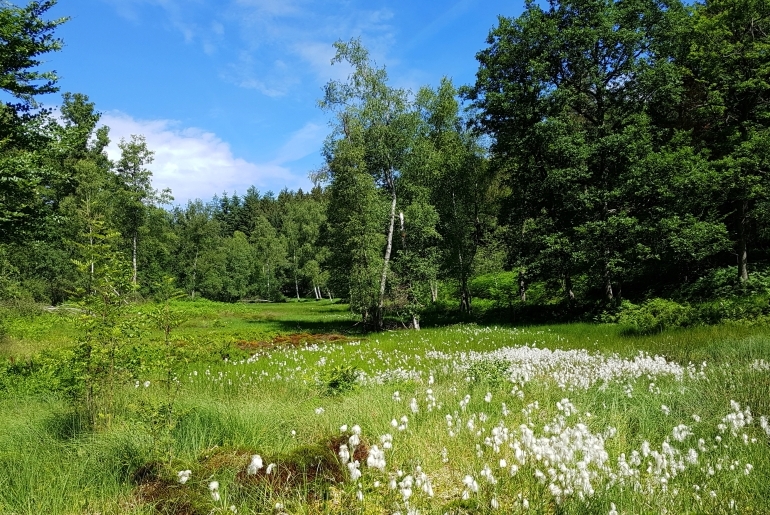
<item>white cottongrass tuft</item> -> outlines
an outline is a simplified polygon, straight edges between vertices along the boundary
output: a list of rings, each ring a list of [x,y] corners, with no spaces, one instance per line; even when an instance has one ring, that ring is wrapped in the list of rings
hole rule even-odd
[[[339,450],[338,454],[343,464],[347,464],[350,460],[350,453],[347,445],[345,444],[341,444]]]
[[[191,475],[191,470],[182,470],[177,473],[178,478],[178,482],[181,484],[185,484],[189,479]]]
[[[374,468],[382,472],[384,471],[386,464],[385,458],[384,451],[380,450],[375,444],[370,448],[367,460],[367,467]]]
[[[208,486],[209,489],[213,500],[215,501],[213,502],[220,502],[219,483],[218,481],[211,481]]]
[[[258,470],[263,469],[263,461],[260,455],[253,455],[250,463],[247,468],[247,475],[256,475]]]

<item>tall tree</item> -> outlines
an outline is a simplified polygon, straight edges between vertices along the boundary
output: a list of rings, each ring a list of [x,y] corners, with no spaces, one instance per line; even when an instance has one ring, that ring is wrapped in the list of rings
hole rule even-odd
[[[147,167],[153,160],[154,152],[148,149],[143,135],[132,135],[129,141],[122,140],[118,145],[122,153],[116,164],[116,175],[123,193],[121,197],[122,223],[125,237],[129,238],[132,258],[132,284],[137,285],[137,256],[138,242],[140,229],[145,220],[148,207],[159,203],[166,203],[171,200],[170,191],[166,190],[159,193],[153,188],[151,183],[152,173]]]
[[[465,127],[465,123],[460,116],[456,89],[448,79],[443,79],[437,89],[423,88],[417,95],[417,105],[422,117],[419,147],[415,161],[419,173],[410,174],[412,183],[421,184],[429,190],[429,201],[438,214],[437,228],[442,240],[441,260],[445,273],[457,282],[460,312],[467,313],[471,311],[471,299],[469,282],[477,249],[495,213],[496,200],[491,194],[491,179],[484,150],[475,135]]]
[[[712,164],[721,176],[724,195],[724,213],[728,218],[737,259],[737,275],[742,282],[748,279],[749,251],[751,240],[764,220],[758,219],[756,208],[770,198],[770,4],[765,0],[707,0],[695,5],[687,51],[680,61],[686,69],[691,101],[689,121],[697,143],[709,152]]]
[[[378,290],[375,295],[376,303],[366,311],[374,316],[373,323],[380,328],[383,324],[385,295],[392,250],[398,199],[397,181],[407,160],[413,143],[416,126],[416,117],[406,91],[388,86],[385,68],[377,68],[370,58],[368,52],[357,38],[347,42],[338,41],[334,45],[337,51],[333,63],[347,62],[353,69],[347,81],[331,81],[324,87],[324,98],[319,102],[322,108],[333,113],[336,119],[334,129],[327,147],[327,160],[333,184],[340,169],[334,162],[341,146],[355,145],[360,147],[361,151],[359,163],[383,195],[387,197],[390,205],[385,236],[385,244]]]
[[[62,49],[62,42],[54,36],[54,30],[67,19],[45,20],[44,15],[55,4],[54,0],[31,2],[25,8],[6,3],[0,4],[0,89],[16,100],[0,103],[0,168],[3,172],[0,176],[0,241],[6,242],[23,239],[40,215],[38,208],[43,204],[38,195],[39,187],[50,182],[50,171],[44,165],[36,151],[47,143],[49,135],[45,129],[50,110],[41,109],[36,99],[38,95],[56,92],[58,88],[56,84],[58,78],[55,71],[41,71],[37,68],[43,63],[39,56]]]
[[[650,206],[641,201],[634,186],[658,144],[647,107],[671,58],[656,46],[673,25],[672,13],[681,11],[681,4],[656,0],[550,0],[546,9],[528,1],[525,12],[517,19],[500,18],[499,26],[489,34],[489,48],[476,55],[480,65],[475,86],[465,89],[465,95],[479,111],[478,124],[485,133],[493,137],[492,154],[496,170],[505,177],[511,190],[505,217],[520,244],[514,247],[523,265],[543,277],[562,277],[567,290],[575,273],[587,272],[608,301],[618,296],[617,283],[633,278],[641,264],[654,258],[651,245],[659,229],[647,214]]]

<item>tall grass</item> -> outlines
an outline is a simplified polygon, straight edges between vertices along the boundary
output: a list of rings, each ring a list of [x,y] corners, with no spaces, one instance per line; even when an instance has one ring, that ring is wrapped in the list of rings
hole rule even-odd
[[[425,513],[610,513],[614,506],[618,513],[769,513],[765,500],[770,497],[770,435],[761,428],[760,417],[770,415],[770,339],[762,329],[727,326],[670,331],[654,336],[625,337],[612,325],[573,324],[524,328],[464,326],[363,335],[352,333],[341,342],[310,341],[246,352],[238,339],[270,341],[276,333],[342,330],[350,321],[343,307],[328,304],[257,306],[225,306],[196,302],[189,320],[174,336],[198,347],[191,361],[176,363],[177,382],[171,391],[163,386],[159,372],[138,366],[135,379],[117,391],[116,418],[110,429],[95,433],[54,390],[24,389],[27,382],[39,385],[38,372],[12,377],[17,383],[0,394],[0,513],[227,513],[232,505],[241,513],[407,513],[410,509]],[[361,454],[361,478],[351,482],[349,469],[335,457],[340,444],[348,441],[354,424],[361,427],[361,449],[384,445],[381,436],[392,434],[392,449],[385,450],[385,471],[368,468]],[[173,394],[174,423],[170,430],[172,460],[159,456],[157,440],[163,437],[148,421],[146,409]],[[559,491],[584,457],[605,451],[606,461],[588,461],[592,491]],[[361,372],[355,389],[329,389],[325,383],[334,367],[351,367]],[[252,453],[278,465],[274,476],[245,474]],[[627,460],[649,448],[632,477],[620,478],[621,455]],[[654,364],[635,375],[639,352],[665,357]],[[545,458],[562,440],[573,457]],[[307,470],[307,463],[324,469],[326,476],[316,478]],[[190,482],[178,484],[177,471],[191,469]],[[731,425],[739,412],[745,423],[749,407],[753,419],[740,427]],[[219,482],[220,501],[215,501],[208,487],[213,480]],[[516,457],[514,443],[528,453],[523,461]],[[234,352],[222,359],[223,339]],[[586,374],[609,374],[582,383]],[[540,451],[526,440],[530,430]],[[579,446],[594,439],[593,451]],[[407,475],[415,482],[407,496]],[[479,488],[463,483],[468,475]],[[687,462],[690,448],[699,456]],[[428,480],[434,496],[423,491]]]

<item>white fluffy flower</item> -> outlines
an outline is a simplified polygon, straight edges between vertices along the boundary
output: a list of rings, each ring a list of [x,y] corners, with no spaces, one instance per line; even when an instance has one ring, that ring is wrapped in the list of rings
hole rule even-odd
[[[247,468],[247,475],[256,475],[258,470],[263,469],[263,463],[262,459],[260,455],[253,455],[250,463]]]

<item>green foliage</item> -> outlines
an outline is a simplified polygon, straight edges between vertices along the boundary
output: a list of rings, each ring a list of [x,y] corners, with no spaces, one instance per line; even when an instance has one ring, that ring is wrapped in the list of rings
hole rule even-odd
[[[356,366],[350,365],[337,364],[323,369],[319,374],[319,382],[321,391],[326,395],[334,396],[343,394],[352,391],[357,387],[360,371]]]
[[[80,319],[83,335],[75,350],[69,366],[65,389],[76,410],[83,411],[94,425],[110,427],[115,390],[129,375],[126,359],[128,355],[126,341],[136,333],[135,321],[128,315],[127,307],[134,291],[131,272],[122,255],[114,249],[118,234],[113,232],[103,231],[98,234],[98,243],[92,247],[92,262],[76,262],[81,273],[88,278],[87,287],[80,290],[80,300],[78,305],[82,312]]]
[[[511,381],[508,372],[511,364],[508,361],[497,359],[481,360],[473,361],[468,368],[467,374],[473,384],[482,385],[486,385],[493,388],[498,388]]]
[[[474,297],[492,300],[502,305],[508,305],[515,300],[520,299],[518,280],[518,274],[514,272],[498,272],[481,275],[473,278],[470,282],[470,291]]]
[[[690,306],[680,304],[670,300],[656,298],[648,300],[639,306],[628,303],[623,304],[617,317],[617,321],[623,329],[624,333],[629,334],[647,335],[661,332],[666,329],[670,328],[685,327],[692,324],[695,319],[695,311]]]

